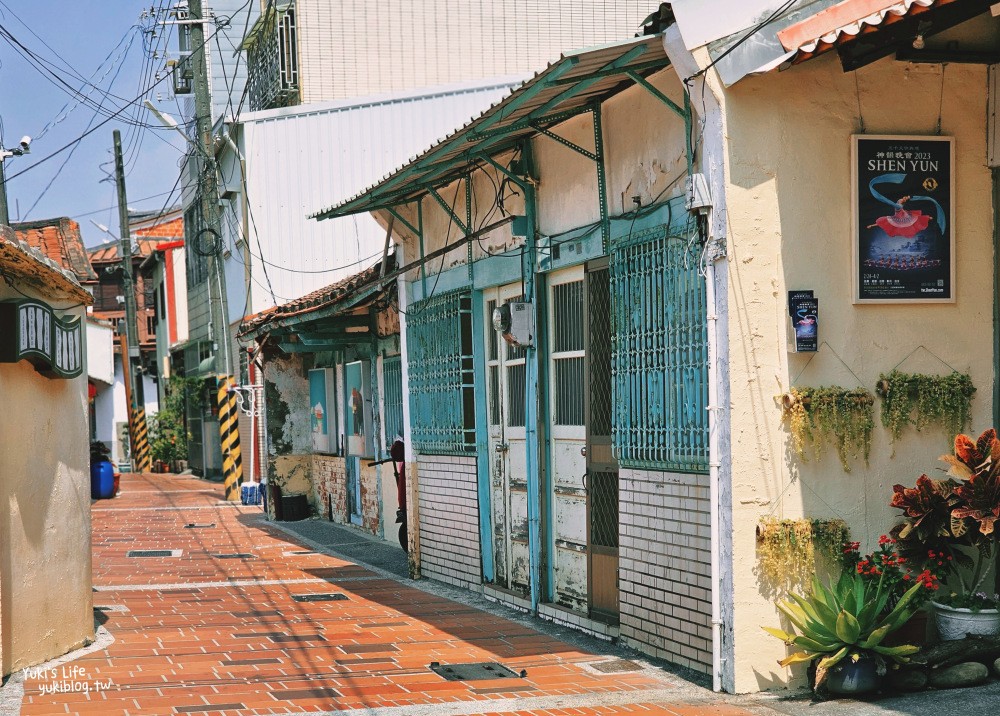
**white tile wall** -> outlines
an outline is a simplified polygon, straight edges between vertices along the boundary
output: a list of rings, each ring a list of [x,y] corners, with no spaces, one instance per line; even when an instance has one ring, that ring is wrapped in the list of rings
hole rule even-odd
[[[418,474],[420,531],[420,563],[423,576],[478,591],[482,589],[479,531],[477,464],[475,457],[418,455]]]
[[[654,656],[703,672],[711,671],[710,510],[708,476],[624,469],[620,474],[620,630],[622,642]]]

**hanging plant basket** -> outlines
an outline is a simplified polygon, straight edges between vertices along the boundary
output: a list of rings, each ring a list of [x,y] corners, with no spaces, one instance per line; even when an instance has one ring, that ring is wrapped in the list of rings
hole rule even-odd
[[[976,390],[969,375],[956,372],[941,376],[904,373],[893,369],[889,374],[881,374],[875,390],[882,400],[881,419],[883,426],[889,431],[892,442],[896,442],[904,430],[912,424],[918,431],[931,426],[937,426],[945,429],[949,443],[971,423],[971,403]]]
[[[804,387],[793,388],[781,398],[784,416],[789,424],[795,451],[802,461],[808,461],[810,453],[819,460],[828,444],[833,444],[845,472],[851,472],[850,459],[862,457],[867,465],[870,452],[872,434],[874,426],[874,394],[862,388],[848,389],[836,386],[818,388]]]
[[[839,519],[827,520],[805,518],[801,519],[778,519],[774,517],[764,517],[758,525],[756,531],[760,578],[771,587],[788,589],[808,583],[815,574],[818,557],[825,559],[831,564],[839,564],[843,556],[843,545],[849,541],[850,533],[844,521]]]

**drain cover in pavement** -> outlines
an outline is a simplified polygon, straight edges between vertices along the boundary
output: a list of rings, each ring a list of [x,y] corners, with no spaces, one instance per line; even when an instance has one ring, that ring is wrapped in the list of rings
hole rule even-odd
[[[127,557],[133,558],[140,557],[173,557],[180,556],[180,550],[131,550],[127,552]]]
[[[520,674],[496,662],[490,662],[443,665],[437,662],[430,663],[430,669],[447,680],[454,681],[489,680],[504,678],[517,678]],[[522,670],[521,677],[526,676],[526,672]]]
[[[315,602],[332,601],[347,600],[348,598],[344,593],[328,593],[326,594],[306,594],[292,595],[293,600],[300,602]]]
[[[598,671],[605,673],[616,673],[638,671],[642,670],[642,666],[632,661],[621,659],[613,660],[589,664],[591,667]]]
[[[255,555],[248,553],[232,553],[228,554],[217,554],[211,555],[218,559],[254,559]]]
[[[216,523],[189,523],[185,525],[185,528],[193,529],[212,528],[216,527]]]

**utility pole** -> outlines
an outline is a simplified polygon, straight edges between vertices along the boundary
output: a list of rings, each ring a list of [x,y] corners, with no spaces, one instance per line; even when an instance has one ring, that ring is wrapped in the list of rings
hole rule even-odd
[[[137,310],[133,276],[132,252],[120,131],[116,129],[113,133],[114,143],[116,182],[119,208],[120,246],[126,318],[126,336],[128,355],[123,357],[123,362],[127,360],[130,374],[135,378],[135,385],[132,391],[133,400],[130,409],[144,407],[144,398],[140,367],[140,355],[137,320]]]
[[[223,259],[221,255],[222,241],[215,148],[213,133],[213,115],[206,57],[205,20],[201,0],[188,0],[188,15],[191,26],[191,54],[189,60],[193,65],[196,128],[205,164],[199,185],[203,221],[206,225],[194,233],[195,253],[209,255],[209,308],[217,378],[217,400],[224,487],[226,500],[239,500],[243,476],[238,427],[238,412],[230,349],[229,322]]]
[[[133,471],[140,472],[151,470],[151,463],[144,405],[144,395],[138,332],[136,299],[134,286],[131,241],[120,131],[116,129],[113,133],[120,230],[120,248],[126,316],[125,344],[122,354],[123,374],[129,406],[128,424],[131,442]]]
[[[196,130],[203,150],[202,157],[205,164],[199,185],[202,214],[205,226],[195,234],[196,252],[207,245],[211,246],[209,261],[209,305],[212,329],[217,373],[232,375],[229,354],[228,311],[225,284],[225,275],[221,253],[221,220],[218,203],[217,171],[213,135],[213,115],[205,48],[205,20],[203,16],[202,0],[188,0],[188,13],[191,24],[191,43],[192,53],[189,61],[193,63]]]

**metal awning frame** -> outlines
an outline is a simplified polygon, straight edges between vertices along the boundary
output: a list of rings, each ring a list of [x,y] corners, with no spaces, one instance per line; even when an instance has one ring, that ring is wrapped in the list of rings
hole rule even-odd
[[[496,161],[495,157],[521,150],[527,140],[541,134],[594,161],[596,169],[604,250],[608,250],[610,235],[601,106],[607,98],[633,85],[641,87],[684,121],[686,161],[689,175],[693,167],[692,116],[689,91],[685,85],[683,106],[679,105],[650,83],[646,76],[669,67],[669,60],[665,55],[652,61],[636,62],[662,38],[655,36],[565,56],[516,90],[504,100],[376,185],[349,200],[312,215],[319,220],[366,212],[385,211],[414,235],[420,245],[421,279],[426,286],[423,198],[429,196],[441,207],[454,225],[468,238],[472,227],[472,175],[490,165],[523,189],[527,180]],[[569,119],[587,113],[591,114],[594,130],[594,151],[587,150],[553,132],[555,126]],[[460,219],[452,205],[439,192],[456,181],[464,181],[466,198],[465,220]],[[581,62],[619,47],[621,52],[587,74],[566,78]],[[600,94],[579,103],[580,95],[595,85],[608,80],[620,81]],[[519,117],[516,113],[545,92],[556,93]],[[399,208],[416,203],[416,225],[401,214]],[[472,268],[472,245],[468,242],[469,272]],[[495,126],[512,115],[515,120],[503,126]]]

